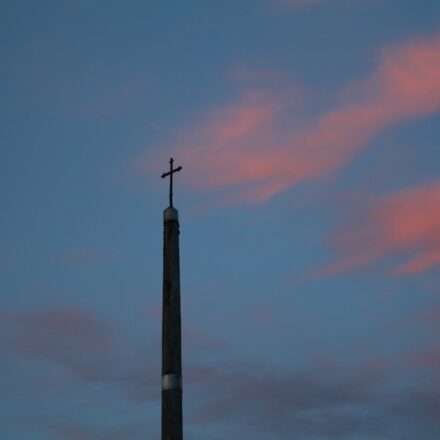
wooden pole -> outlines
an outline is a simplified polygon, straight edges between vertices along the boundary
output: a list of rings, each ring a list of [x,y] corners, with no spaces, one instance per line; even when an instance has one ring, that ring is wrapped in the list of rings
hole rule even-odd
[[[182,373],[181,350],[181,316],[180,293],[179,231],[178,211],[171,206],[164,210],[164,234],[163,263],[163,311],[162,334],[162,440],[183,440],[182,402]]]

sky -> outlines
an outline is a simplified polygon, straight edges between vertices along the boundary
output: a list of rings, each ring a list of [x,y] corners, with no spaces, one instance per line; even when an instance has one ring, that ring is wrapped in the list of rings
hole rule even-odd
[[[3,438],[10,440],[135,440],[160,438],[160,397],[163,210],[168,204],[168,186],[160,177],[171,157],[184,169],[175,176],[175,206],[179,209],[183,338],[184,431],[186,440],[250,439],[255,440],[435,440],[440,438],[440,6],[439,0],[244,0],[205,1],[26,0],[0,2],[0,114],[2,130],[0,156],[0,423]]]

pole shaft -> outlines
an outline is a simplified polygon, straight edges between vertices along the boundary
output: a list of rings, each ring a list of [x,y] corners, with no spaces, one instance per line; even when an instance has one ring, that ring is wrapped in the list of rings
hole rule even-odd
[[[181,377],[182,373],[181,352],[181,317],[180,294],[180,272],[179,249],[179,224],[177,218],[177,211],[171,207],[166,209],[175,214],[172,218],[164,221],[163,286],[163,312],[162,335],[162,440],[183,440],[183,434]]]

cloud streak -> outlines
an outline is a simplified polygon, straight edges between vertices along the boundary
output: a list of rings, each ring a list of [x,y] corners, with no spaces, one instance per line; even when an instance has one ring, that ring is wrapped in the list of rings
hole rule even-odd
[[[9,315],[4,313],[0,317],[0,328],[6,340],[6,344],[15,352],[25,357],[37,359],[45,359],[72,372],[79,378],[89,381],[98,379],[102,374],[114,348],[114,342],[111,337],[112,329],[94,317],[90,312],[74,308],[59,309],[36,311],[26,314]]]
[[[337,254],[337,260],[319,271],[319,275],[326,275],[335,274],[367,265],[387,257],[397,257],[404,262],[397,263],[391,273],[396,276],[413,275],[426,271],[440,265],[440,179],[425,186],[407,189],[387,196],[378,197],[366,204],[356,218],[346,221],[341,227],[339,232],[330,238],[330,245]]]
[[[193,398],[202,404],[190,417],[192,423],[229,423],[239,425],[242,432],[257,433],[268,433],[275,438],[288,438],[295,437],[307,439],[317,438],[328,439],[356,438],[363,439],[379,438],[400,439],[404,433],[434,440],[437,420],[434,416],[438,402],[438,384],[431,388],[404,389],[396,385],[390,364],[380,359],[373,359],[357,365],[322,367],[311,365],[307,369],[281,370],[273,366],[256,363],[249,365],[226,364],[204,369],[196,369],[192,372],[199,382],[191,383],[191,388],[200,387],[202,392]]]
[[[245,363],[219,361],[212,363],[189,362],[185,367],[185,379],[186,401],[190,404],[187,408],[187,429],[194,430],[215,426],[219,423],[226,427],[240,431],[242,438],[254,438],[258,434],[270,431],[272,438],[287,438],[292,435],[305,439],[370,438],[402,439],[402,432],[410,433],[414,438],[434,439],[438,412],[438,384],[434,383],[429,388],[394,388],[396,376],[389,361],[379,358],[366,358],[344,365],[333,360],[286,368],[280,365],[259,362]],[[70,308],[15,315],[1,315],[0,320],[2,335],[8,334],[9,344],[16,352],[29,358],[43,358],[74,372],[87,384],[99,381],[101,385],[117,385],[122,394],[112,392],[119,402],[142,406],[149,402],[159,402],[159,364],[153,368],[145,362],[143,356],[128,356],[120,344],[114,344],[114,335],[110,336],[110,327],[98,320],[88,311]],[[147,427],[143,425],[120,424],[122,420],[88,428],[84,425],[66,425],[63,418],[58,423],[51,417],[50,430],[60,438],[84,440],[127,438],[141,438]],[[433,361],[424,354],[410,357],[415,368],[424,368],[428,361],[431,366]],[[160,352],[160,346],[154,348],[154,352]],[[398,431],[390,426],[400,426]]]
[[[220,191],[220,197],[229,202],[263,203],[276,194],[304,181],[326,178],[351,161],[368,146],[372,139],[386,129],[405,120],[434,113],[440,109],[440,35],[430,39],[409,41],[383,50],[380,63],[372,74],[346,89],[343,101],[313,120],[302,122],[303,130],[292,126],[300,122],[292,116],[292,110],[297,103],[296,94],[291,92],[282,93],[265,90],[254,90],[244,95],[228,106],[212,110],[205,121],[185,131],[175,143],[183,146],[178,149],[181,162],[191,164],[191,175],[187,177],[191,186],[204,191]]]

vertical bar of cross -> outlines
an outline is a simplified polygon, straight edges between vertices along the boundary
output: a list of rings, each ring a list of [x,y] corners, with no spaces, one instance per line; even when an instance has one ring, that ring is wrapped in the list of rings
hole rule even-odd
[[[169,203],[170,207],[173,207],[173,162],[174,162],[173,158],[170,158],[170,178],[169,197]]]
[[[168,176],[170,176],[169,197],[169,206],[173,208],[173,174],[182,170],[181,166],[176,167],[178,168],[173,168],[173,164],[174,162],[173,158],[170,158],[170,171],[162,174],[161,177],[164,178]]]

